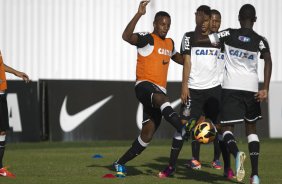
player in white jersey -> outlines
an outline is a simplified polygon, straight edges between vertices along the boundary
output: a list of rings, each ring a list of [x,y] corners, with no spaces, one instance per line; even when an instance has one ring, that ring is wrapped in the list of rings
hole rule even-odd
[[[203,113],[204,113],[206,117],[216,123],[219,112],[221,93],[221,86],[218,78],[217,59],[220,52],[220,45],[216,46],[209,44],[195,44],[194,39],[194,32],[188,32],[184,34],[181,46],[181,52],[184,58],[183,72],[182,91],[181,96],[182,104],[180,112],[183,122],[192,125],[196,123]],[[169,166],[159,173],[159,178],[168,177],[174,172],[177,158],[183,145],[183,140],[180,134],[176,132],[173,139],[169,163]],[[210,7],[203,5],[197,9],[196,16],[196,23],[198,27],[201,27],[202,34],[207,35],[211,32],[209,31],[210,17]],[[192,135],[193,138],[192,145],[193,158],[191,162],[193,169],[200,169],[201,165],[199,161],[199,145]],[[201,13],[204,15],[205,19],[204,23],[199,24],[198,17],[201,17]]]
[[[268,43],[265,38],[254,32],[253,25],[257,18],[255,8],[249,4],[244,4],[239,11],[239,19],[241,28],[237,29],[228,29],[209,36],[211,43],[218,43],[219,41],[225,45],[225,65],[223,81],[221,120],[221,123],[223,127],[223,138],[230,151],[236,159],[236,176],[238,181],[242,181],[245,175],[245,172],[243,164],[245,159],[245,153],[239,151],[233,134],[234,124],[245,122],[246,130],[246,135],[248,139],[249,156],[250,156],[252,170],[249,183],[256,184],[260,183],[258,172],[258,161],[260,144],[258,136],[256,132],[256,124],[257,120],[262,118],[261,114],[260,103],[268,97],[269,85],[271,76],[272,62],[270,51]],[[258,53],[259,51],[265,62],[264,69],[264,81],[262,89],[258,90],[258,76],[257,72],[258,60]],[[203,38],[198,28],[197,33],[197,43],[207,42]]]

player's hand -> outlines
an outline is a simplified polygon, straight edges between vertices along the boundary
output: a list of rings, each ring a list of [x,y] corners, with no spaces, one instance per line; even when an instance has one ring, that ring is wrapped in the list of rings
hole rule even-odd
[[[187,104],[190,97],[190,92],[188,87],[187,86],[183,86],[181,92],[181,100],[183,104]]]
[[[29,76],[23,72],[16,72],[15,75],[20,78],[21,78],[27,83],[30,81]]]
[[[256,100],[259,102],[261,102],[267,99],[268,95],[268,90],[264,89],[262,90],[260,90],[254,95]]]
[[[142,0],[139,5],[138,12],[139,13],[142,15],[144,15],[146,12],[146,8],[147,4],[151,1],[149,0]]]

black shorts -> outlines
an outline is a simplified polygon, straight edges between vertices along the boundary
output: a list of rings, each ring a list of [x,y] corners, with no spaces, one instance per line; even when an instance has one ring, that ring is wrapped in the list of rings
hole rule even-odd
[[[188,105],[182,104],[180,110],[180,114],[181,118],[189,121],[189,120],[193,119],[197,120],[199,119],[201,115],[205,115],[206,118],[209,118],[215,125],[218,121],[218,118],[220,109],[221,101],[221,87],[220,85],[215,87],[207,89],[200,90],[198,89],[189,89],[190,93],[190,97]]]
[[[143,119],[142,123],[145,123],[152,119],[156,125],[156,129],[159,126],[162,118],[161,110],[158,108],[154,108],[152,102],[152,97],[154,93],[162,94],[166,95],[159,87],[152,83],[147,81],[144,81],[135,86],[135,91],[137,99],[143,104]]]
[[[0,131],[5,131],[9,129],[9,121],[8,114],[7,99],[7,95],[5,94],[0,94]]]
[[[245,119],[249,122],[257,122],[255,121],[262,118],[261,113],[260,102],[257,102],[255,98],[254,99],[255,92],[227,89],[223,89],[222,92],[222,101],[221,118],[221,122],[222,124],[227,123],[242,123]]]

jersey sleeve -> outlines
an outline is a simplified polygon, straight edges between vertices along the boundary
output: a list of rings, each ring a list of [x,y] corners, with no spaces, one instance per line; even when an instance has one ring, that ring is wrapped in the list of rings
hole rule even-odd
[[[189,31],[189,33],[185,33],[182,39],[180,50],[181,55],[182,54],[191,55],[191,45],[192,35]]]
[[[154,42],[153,38],[150,33],[142,32],[138,33],[134,33],[137,34],[138,38],[137,44],[135,45],[139,48],[142,48],[147,45],[149,44],[152,45],[154,44]]]
[[[262,57],[263,59],[262,54],[269,52],[270,52],[270,50],[268,42],[264,37],[261,37],[260,41],[259,42],[259,51],[261,54],[261,59]]]
[[[209,37],[210,40],[212,44],[216,44],[220,42],[220,43],[224,44],[223,43],[230,38],[231,32],[232,31],[229,27],[229,29],[226,29],[221,31],[217,33],[210,34]]]

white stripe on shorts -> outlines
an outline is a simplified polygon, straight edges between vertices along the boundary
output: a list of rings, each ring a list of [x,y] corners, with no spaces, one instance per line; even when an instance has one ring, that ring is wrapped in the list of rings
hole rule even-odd
[[[244,119],[240,119],[236,120],[223,121],[219,122],[222,124],[227,123],[235,123],[244,122]]]

